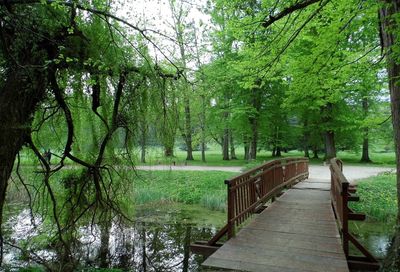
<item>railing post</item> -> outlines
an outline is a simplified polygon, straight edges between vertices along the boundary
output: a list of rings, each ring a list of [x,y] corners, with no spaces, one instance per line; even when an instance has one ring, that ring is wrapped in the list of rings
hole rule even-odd
[[[349,254],[349,239],[348,220],[348,191],[349,183],[345,182],[346,183],[342,183],[342,215],[343,213],[342,222],[342,227],[343,243],[343,247],[346,258],[348,258]]]
[[[234,217],[234,198],[233,194],[231,190],[231,185],[232,187],[230,180],[225,180],[225,184],[227,185],[227,192],[228,200],[227,198],[228,203],[227,214],[227,233],[228,239],[232,238],[234,235],[234,231],[235,225],[233,221],[232,220]]]

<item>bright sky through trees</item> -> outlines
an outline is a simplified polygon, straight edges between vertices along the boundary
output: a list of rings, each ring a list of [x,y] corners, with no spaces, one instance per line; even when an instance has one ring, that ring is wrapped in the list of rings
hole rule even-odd
[[[157,44],[168,57],[172,59],[178,54],[176,41],[174,40],[173,23],[171,8],[171,4],[179,5],[182,4],[183,8],[188,11],[184,19],[185,23],[194,24],[197,30],[196,34],[201,45],[206,47],[208,51],[211,51],[211,43],[206,37],[210,32],[212,27],[210,15],[203,12],[207,4],[205,0],[190,0],[186,1],[164,0],[163,1],[157,0],[122,0],[114,3],[117,16],[126,20],[143,29],[148,30],[147,34],[156,40]],[[150,52],[152,56],[156,57],[159,62],[165,60],[162,54],[154,46]],[[210,54],[203,54],[201,57],[203,63],[209,62],[210,58]],[[188,67],[192,69],[196,68],[196,60],[188,60]],[[127,30],[134,35],[138,32]]]

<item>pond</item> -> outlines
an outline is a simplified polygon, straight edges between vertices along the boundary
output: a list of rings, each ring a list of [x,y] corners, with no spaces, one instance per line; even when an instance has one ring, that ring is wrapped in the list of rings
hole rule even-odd
[[[90,271],[101,266],[128,271],[199,271],[204,257],[190,253],[189,245],[195,241],[210,239],[225,223],[226,217],[224,213],[209,210],[197,205],[187,205],[172,203],[158,203],[150,205],[142,206],[137,209],[135,222],[127,224],[121,224],[112,221],[107,231],[99,225],[87,226],[79,226],[79,249],[73,254],[79,261],[81,271]],[[380,259],[384,257],[388,248],[393,229],[393,225],[367,221],[351,223],[350,228],[364,245],[370,250],[373,255]],[[39,235],[43,230],[34,227],[33,223],[39,224],[41,219],[37,217],[32,220],[29,210],[14,208],[8,218],[5,227],[5,233],[8,240],[17,245],[24,245],[29,247],[33,240],[40,244]],[[27,259],[27,254],[13,247],[5,246],[4,271],[18,271],[22,267],[38,267],[37,263]],[[39,250],[34,250],[30,257],[37,260],[52,263],[57,263],[57,253],[53,250],[45,247]],[[352,248],[352,254],[358,253]]]
[[[210,211],[196,205],[165,204],[159,205],[152,205],[143,207],[136,212],[135,223],[123,224],[112,222],[107,230],[98,225],[84,226],[79,226],[79,247],[74,253],[74,257],[78,260],[82,271],[92,271],[91,268],[106,267],[128,271],[198,271],[204,257],[190,253],[189,245],[198,240],[208,240],[217,232],[225,220],[225,214],[221,212]],[[38,237],[43,230],[40,226],[40,218],[31,218],[30,212],[26,209],[14,210],[13,215],[9,216],[5,226],[6,239],[17,245],[24,245],[28,247],[32,241],[43,244]],[[25,252],[7,245],[5,250],[3,270],[8,271],[18,271],[22,267],[38,267],[37,262],[53,263],[52,267],[56,267],[57,255],[55,251],[46,247],[30,252],[28,256],[38,262],[30,261]],[[33,226],[37,224],[37,229]]]
[[[367,221],[361,222],[354,222],[350,221],[349,227],[352,232],[358,238],[359,242],[363,245],[378,259],[383,259],[386,255],[388,249],[390,245],[391,239],[394,232],[394,225],[389,223],[371,221]],[[358,252],[354,247],[350,247],[351,254],[358,254]]]

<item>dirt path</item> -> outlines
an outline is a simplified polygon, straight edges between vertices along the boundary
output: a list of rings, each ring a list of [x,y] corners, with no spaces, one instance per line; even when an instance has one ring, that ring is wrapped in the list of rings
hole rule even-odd
[[[139,170],[143,170],[156,171],[160,170],[187,171],[216,171],[235,172],[241,172],[242,168],[243,167],[237,166],[238,167],[230,166],[182,166],[162,165],[154,165],[150,166],[136,166],[135,168]]]
[[[218,171],[233,172],[238,173],[242,171],[242,167],[220,166],[180,166],[158,165],[151,166],[136,166],[136,169],[141,170],[145,170],[156,171],[160,170],[183,171]],[[377,175],[383,172],[393,172],[396,170],[394,168],[384,167],[358,166],[348,166],[344,165],[344,174],[349,181],[355,184],[357,180]],[[330,171],[328,166],[316,165],[309,165],[310,178],[321,179],[330,179]]]
[[[383,172],[394,172],[396,168],[384,167],[358,166],[348,166],[344,165],[343,170],[344,174],[348,181],[354,184],[360,179],[366,178],[371,176],[375,176]],[[323,166],[311,165],[309,168],[310,178],[323,179],[330,179],[330,173],[329,166]]]

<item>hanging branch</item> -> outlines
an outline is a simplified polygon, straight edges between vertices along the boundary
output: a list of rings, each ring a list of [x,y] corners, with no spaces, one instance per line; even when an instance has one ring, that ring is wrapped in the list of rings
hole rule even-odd
[[[262,24],[262,26],[266,28],[273,24],[273,23],[290,14],[294,12],[295,11],[303,9],[315,3],[319,3],[318,2],[322,3],[322,0],[305,0],[305,1],[297,3],[293,5],[282,10],[282,11],[275,15],[270,15],[266,18]]]
[[[268,63],[263,70],[267,69],[266,70],[265,73],[263,77],[272,69],[274,63],[279,60],[280,56],[285,52],[290,45],[297,37],[300,33],[305,27],[331,0],[327,0],[324,2],[322,2],[320,6],[302,23],[298,29],[294,32],[286,43],[281,49],[278,53],[273,59],[273,60]]]
[[[57,212],[57,201],[54,193],[49,181],[50,175],[50,167],[46,160],[42,157],[39,151],[35,145],[34,144],[31,137],[27,138],[27,142],[31,149],[42,162],[45,166],[46,167],[46,171],[44,177],[44,183],[47,190],[50,196],[51,202],[52,204],[53,216],[55,220],[57,228],[57,232],[58,238],[63,245],[70,257],[71,253],[68,245],[64,239],[62,235],[62,229],[59,218]]]

